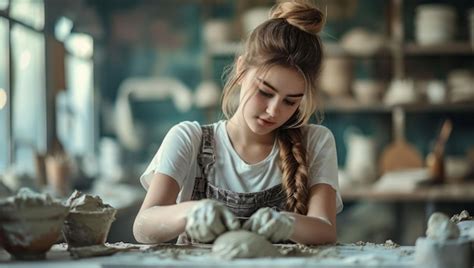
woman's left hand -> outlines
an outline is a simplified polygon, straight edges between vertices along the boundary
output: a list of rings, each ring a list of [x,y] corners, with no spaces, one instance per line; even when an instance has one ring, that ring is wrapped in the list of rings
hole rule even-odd
[[[293,232],[295,219],[290,216],[276,211],[268,207],[258,209],[244,224],[242,228],[261,235],[265,237],[269,240],[274,243],[284,241],[289,239]]]

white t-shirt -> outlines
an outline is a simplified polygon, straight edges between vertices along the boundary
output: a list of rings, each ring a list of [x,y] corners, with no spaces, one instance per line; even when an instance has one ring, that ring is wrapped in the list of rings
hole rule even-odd
[[[232,146],[225,127],[226,121],[222,120],[213,124],[214,130],[214,151],[216,158],[214,165],[215,178],[208,178],[209,183],[224,189],[241,193],[247,193],[263,191],[281,183],[281,171],[278,166],[279,149],[276,141],[270,154],[263,160],[254,164],[249,164],[243,161]],[[200,149],[202,132],[200,123],[186,121],[178,124],[171,128],[165,137],[159,149],[145,171],[140,178],[143,187],[147,190],[152,176],[147,176],[154,173],[161,173],[169,176],[176,180],[180,188],[177,202],[190,201],[195,179],[198,175],[199,166],[197,161],[197,157]],[[337,212],[341,212],[343,205],[339,191],[337,157],[334,137],[328,128],[318,125],[310,124],[301,128],[306,145],[307,159],[309,166],[309,187],[321,183],[329,184],[336,192],[336,204]]]

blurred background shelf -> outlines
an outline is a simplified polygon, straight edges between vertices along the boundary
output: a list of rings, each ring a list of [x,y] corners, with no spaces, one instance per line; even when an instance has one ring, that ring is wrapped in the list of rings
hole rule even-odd
[[[236,0],[155,0],[113,1],[91,0],[63,1],[58,0],[0,1],[0,37],[0,59],[0,90],[0,127],[0,176],[12,171],[20,178],[34,179],[37,174],[35,156],[54,153],[59,142],[63,145],[64,153],[75,159],[83,171],[74,182],[86,190],[96,181],[108,176],[141,189],[138,179],[159,147],[167,131],[176,123],[187,120],[208,123],[223,119],[219,107],[219,95],[224,87],[223,72],[234,60],[247,33],[264,19],[275,0],[240,1]],[[423,161],[432,152],[440,127],[447,118],[452,121],[453,131],[445,146],[446,161],[458,166],[474,165],[474,62],[473,41],[467,11],[474,8],[473,0],[391,0],[385,1],[359,0],[315,1],[328,14],[324,29],[319,35],[324,44],[325,55],[319,88],[323,94],[322,121],[312,121],[329,128],[334,135],[339,169],[346,172],[351,148],[359,160],[372,152],[373,158],[365,162],[377,168],[377,160],[383,150],[395,140],[394,110],[402,111],[405,116],[403,127],[406,140],[418,151]],[[412,243],[424,230],[419,229],[404,238],[389,232],[395,225],[415,226],[421,222],[415,202],[431,197],[428,190],[406,195],[394,193],[379,194],[354,188],[343,192],[345,210],[337,217],[349,217],[338,222],[342,240],[383,242],[388,238],[400,243]],[[431,2],[443,5],[456,12],[456,21],[433,20],[428,23],[455,24],[456,32],[434,45],[420,45],[420,33],[434,31],[416,31],[420,7]],[[459,212],[459,208],[474,208],[470,193],[452,191],[446,194],[448,199],[466,200],[443,208],[447,212]],[[406,201],[408,218],[418,222],[404,222],[394,215],[392,207],[380,203],[397,199]],[[400,84],[399,91],[408,90],[408,98],[387,98],[395,81]],[[347,139],[353,129],[365,144],[356,150]],[[116,130],[122,125],[131,138],[144,146],[137,149]],[[159,83],[169,78],[186,88],[179,92]],[[142,90],[125,95],[125,87],[136,81]],[[130,235],[130,222],[117,224],[117,234],[123,232]],[[138,208],[130,206],[123,217],[130,221]],[[128,118],[117,116],[119,104],[127,111]],[[383,103],[401,103],[406,103],[390,107]],[[365,201],[372,201],[372,206],[367,208]],[[444,27],[431,27],[435,30],[443,31]],[[111,192],[119,188],[110,184]]]
[[[424,186],[420,186],[412,191],[399,191],[395,190],[391,191],[387,190],[383,191],[374,190],[370,187],[356,187],[349,190],[342,190],[342,197],[347,201],[355,201],[366,200],[390,202],[411,202],[415,201],[422,202],[474,202],[474,184],[473,180],[467,180],[463,183],[450,183],[438,185]]]
[[[405,112],[435,113],[444,112],[448,113],[455,112],[466,113],[470,113],[474,112],[474,102],[460,103],[439,104],[417,103],[413,104],[393,105],[391,106],[383,104],[373,104],[371,105],[358,103],[354,101],[342,104],[333,103],[329,103],[324,106],[323,111],[327,112],[336,113],[359,112],[387,113],[391,113],[395,108],[402,108]]]
[[[407,55],[411,55],[415,56],[420,55],[459,55],[474,56],[474,45],[468,42],[453,42],[444,44],[434,45],[420,45],[413,42],[405,44],[404,49],[404,53]]]

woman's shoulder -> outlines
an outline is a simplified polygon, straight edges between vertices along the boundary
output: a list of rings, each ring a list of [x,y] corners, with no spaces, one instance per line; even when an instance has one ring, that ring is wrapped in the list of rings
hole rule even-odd
[[[171,126],[170,132],[177,132],[196,133],[200,133],[201,131],[201,126],[199,122],[195,121],[181,121],[173,126],[172,128]]]
[[[169,130],[169,134],[176,135],[183,137],[187,137],[192,139],[196,138],[200,139],[202,135],[202,129],[203,125],[196,121],[183,121],[176,124]],[[214,123],[209,124],[213,129],[214,130],[219,126],[223,124],[223,121],[219,121]]]
[[[308,139],[334,139],[333,134],[330,129],[325,126],[316,124],[308,124],[302,127],[302,129],[303,135]]]
[[[324,126],[320,125],[312,124],[308,124],[302,128],[303,139],[305,140],[306,146],[309,151],[315,150],[317,151],[324,150],[335,147],[335,139],[333,134],[330,129]]]
[[[176,142],[176,139],[184,141],[190,141],[199,140],[202,134],[202,131],[199,122],[195,121],[183,121],[176,124],[170,128],[166,136],[170,138]]]

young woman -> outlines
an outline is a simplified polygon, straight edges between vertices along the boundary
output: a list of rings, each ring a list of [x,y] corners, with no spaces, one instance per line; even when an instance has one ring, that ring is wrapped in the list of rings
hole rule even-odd
[[[273,242],[292,241],[305,244],[317,244],[332,243],[336,242],[336,213],[343,209],[338,187],[337,160],[334,138],[328,128],[307,123],[317,109],[316,82],[320,71],[322,58],[322,44],[318,35],[324,23],[324,17],[321,11],[309,3],[301,1],[282,2],[273,8],[269,19],[254,30],[249,36],[242,54],[238,57],[225,85],[222,102],[223,111],[227,119],[203,127],[196,122],[182,122],[171,128],[154,158],[142,176],[141,181],[148,193],[135,220],[133,231],[137,241],[144,243],[156,243],[171,240],[179,236],[179,241],[211,242],[224,232],[241,228],[263,235]]]

